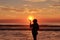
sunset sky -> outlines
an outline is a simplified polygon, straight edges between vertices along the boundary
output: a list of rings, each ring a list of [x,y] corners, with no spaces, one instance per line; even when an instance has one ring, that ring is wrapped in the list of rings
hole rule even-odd
[[[35,17],[37,19],[38,19],[39,24],[44,24],[45,22],[45,24],[49,23],[52,24],[50,23],[56,24],[54,23],[60,24],[60,0],[0,0],[0,23],[17,23],[24,24],[28,24],[28,20],[27,19],[29,15],[31,15]]]

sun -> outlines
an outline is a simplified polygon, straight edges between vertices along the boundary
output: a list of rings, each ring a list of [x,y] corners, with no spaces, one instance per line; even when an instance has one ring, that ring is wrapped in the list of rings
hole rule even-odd
[[[34,16],[30,16],[32,15],[28,16],[28,19],[32,21],[34,18]]]

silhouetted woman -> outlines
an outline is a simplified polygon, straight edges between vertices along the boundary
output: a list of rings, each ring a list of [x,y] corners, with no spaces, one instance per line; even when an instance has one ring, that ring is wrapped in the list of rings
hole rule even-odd
[[[35,19],[34,18],[33,23],[32,25],[30,21],[30,26],[32,30],[32,33],[34,40],[37,40],[37,36],[39,28],[39,26],[37,22],[37,19]]]

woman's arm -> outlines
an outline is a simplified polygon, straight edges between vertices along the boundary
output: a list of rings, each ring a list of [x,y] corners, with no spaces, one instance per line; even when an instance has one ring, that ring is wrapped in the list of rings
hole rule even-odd
[[[30,21],[30,28],[31,26],[31,19]]]
[[[32,24],[30,19],[30,28],[32,28]]]

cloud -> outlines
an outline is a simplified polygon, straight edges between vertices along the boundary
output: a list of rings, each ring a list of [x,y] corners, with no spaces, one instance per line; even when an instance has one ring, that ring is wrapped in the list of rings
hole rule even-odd
[[[20,10],[20,9],[9,6],[9,7],[4,6],[0,6],[0,11],[4,11],[15,12],[22,12],[22,10]]]
[[[50,0],[56,2],[60,2],[60,0]]]
[[[49,8],[45,8],[41,9],[38,8],[32,9],[27,8],[23,9],[17,9],[13,7],[5,7],[1,6],[0,8],[3,12],[4,11],[11,13],[18,13],[21,14],[19,13],[26,14],[24,13],[31,14],[42,13],[40,14],[45,13],[56,13],[54,12],[59,13],[60,13],[59,11],[60,9],[56,9],[59,8],[60,8],[60,7],[57,7],[50,5]],[[25,6],[27,6],[26,4]]]
[[[48,0],[25,0],[25,1],[36,2],[44,2]]]
[[[24,7],[31,7],[33,5],[29,4],[24,4]]]

